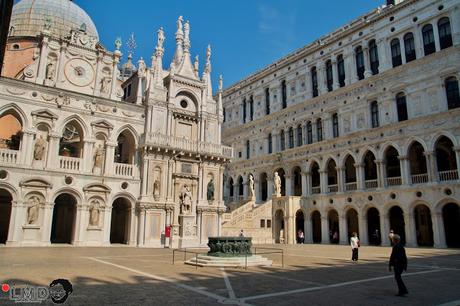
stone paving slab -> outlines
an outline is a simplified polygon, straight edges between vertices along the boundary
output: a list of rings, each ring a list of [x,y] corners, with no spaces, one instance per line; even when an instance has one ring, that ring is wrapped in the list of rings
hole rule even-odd
[[[172,250],[119,247],[95,248],[60,247],[36,248],[0,248],[0,282],[11,284],[47,285],[55,278],[66,278],[72,282],[74,291],[65,304],[70,305],[213,305],[221,303],[247,305],[288,305],[297,304],[322,305],[436,305],[460,299],[460,250],[408,249],[409,269],[404,279],[411,294],[403,298],[395,297],[396,287],[392,274],[388,272],[388,259],[391,249],[384,247],[361,247],[360,260],[356,263],[350,261],[351,251],[348,246],[330,245],[296,245],[292,246],[281,246],[285,253],[285,267],[281,268],[281,256],[277,254],[262,255],[274,261],[274,267],[226,268],[197,268],[183,264],[183,254],[176,258],[176,264],[172,266]],[[13,304],[4,293],[0,293],[0,304]]]

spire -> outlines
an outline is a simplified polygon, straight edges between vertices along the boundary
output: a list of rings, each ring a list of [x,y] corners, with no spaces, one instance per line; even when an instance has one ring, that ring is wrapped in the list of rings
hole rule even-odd
[[[190,28],[189,21],[187,20],[184,25],[184,51],[185,53],[189,53],[190,47],[191,47],[190,42],[190,36],[189,38],[190,32]]]
[[[176,49],[173,62],[177,65],[179,65],[182,59],[183,53],[183,40],[184,36],[182,22],[184,17],[180,16],[179,16],[176,25],[177,23],[176,40]]]
[[[210,62],[211,54],[211,47],[209,44],[206,50],[206,61],[205,68],[203,72],[202,81],[204,81],[206,83],[207,89],[207,95],[209,99],[212,99],[212,89],[210,73],[211,73],[211,60]]]
[[[157,43],[154,56],[152,56],[153,59],[152,64],[153,80],[153,84],[151,81],[150,85],[163,87],[163,75],[162,58],[164,54],[164,50],[163,45],[165,39],[164,32],[162,27],[160,27],[160,28],[157,32]]]
[[[183,28],[183,44],[182,55],[177,61],[173,61],[174,65],[171,65],[172,70],[170,71],[171,77],[174,73],[179,75],[193,79],[199,79],[195,71],[194,66],[192,63],[190,53],[190,26],[189,21],[185,21]],[[177,39],[177,33],[176,36]]]
[[[199,77],[199,56],[197,55],[196,54],[194,64],[194,69],[195,75],[198,79]]]
[[[219,115],[223,115],[222,99],[223,85],[223,79],[222,75],[219,76],[218,91],[217,109],[217,114]]]

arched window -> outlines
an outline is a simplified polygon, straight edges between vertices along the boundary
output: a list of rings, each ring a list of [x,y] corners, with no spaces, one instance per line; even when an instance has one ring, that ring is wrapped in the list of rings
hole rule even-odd
[[[290,127],[289,130],[289,148],[293,148],[294,146],[294,131],[292,127]]]
[[[287,107],[287,89],[286,80],[283,80],[281,84],[282,100],[282,107],[283,109]]]
[[[361,46],[358,46],[355,50],[356,69],[358,78],[360,80],[364,79],[364,73],[365,69],[364,56],[363,51]]]
[[[434,38],[433,28],[431,24],[426,24],[422,29],[422,33],[424,46],[424,50],[425,56],[429,55],[435,52],[436,52],[436,50]]]
[[[268,136],[268,154],[271,154],[273,150],[272,138],[272,134],[270,133]]]
[[[269,88],[265,88],[265,97],[266,111],[266,115],[269,115],[270,113],[270,93]]]
[[[345,85],[345,79],[346,75],[345,74],[345,70],[344,59],[342,55],[340,55],[337,57],[337,61],[338,75],[339,83],[340,87],[344,87]]]
[[[408,119],[408,114],[407,110],[406,97],[404,93],[398,93],[396,96],[396,101],[398,120],[399,122],[404,121]]]
[[[307,124],[307,144],[309,144],[313,143],[312,125],[311,121],[308,121]]]
[[[318,141],[322,141],[323,139],[323,135],[322,122],[321,118],[318,118],[316,122],[317,134],[317,139]]]
[[[135,139],[133,135],[129,130],[125,130],[118,136],[117,141],[117,146],[115,149],[115,154],[114,159],[116,163],[130,164],[134,164],[135,162],[136,148],[136,144]]]
[[[250,157],[250,142],[248,139],[246,142],[246,158],[249,159]]]
[[[378,105],[377,101],[373,101],[370,106],[371,116],[371,124],[372,128],[380,127],[379,126],[379,114]]]
[[[302,146],[302,141],[303,135],[302,130],[302,126],[299,124],[297,127],[297,146]]]
[[[247,111],[247,106],[246,97],[245,99],[244,97],[242,106],[243,108],[243,123],[246,123]]]
[[[333,74],[332,63],[329,59],[326,63],[326,78],[327,88],[329,92],[333,90]]]
[[[339,128],[338,115],[336,112],[334,115],[333,113],[332,120],[333,136],[335,138],[339,136]]]
[[[249,104],[250,110],[250,120],[251,122],[254,118],[254,103],[253,96],[250,96],[250,100]]]
[[[449,18],[445,17],[442,17],[438,22],[438,30],[441,50],[452,46],[453,44],[452,39],[450,22]]]
[[[229,183],[229,197],[232,198],[233,198],[234,194],[234,183],[232,178],[230,178]]]
[[[400,43],[398,38],[396,38],[392,40],[390,44],[391,45],[392,63],[393,67],[396,67],[401,65],[402,63],[401,51],[400,47]]]
[[[410,62],[416,59],[416,55],[415,46],[414,37],[412,33],[406,33],[404,37],[404,43],[405,51],[406,63]]]
[[[80,125],[76,121],[72,121],[65,125],[60,143],[59,154],[61,156],[81,158],[83,157],[83,144],[84,146],[83,139],[84,135],[83,134],[83,130]],[[117,143],[118,141],[118,148],[120,145],[120,137],[122,137],[123,133],[118,137]]]
[[[284,130],[281,130],[280,135],[280,150],[283,151],[285,150],[285,135]]]
[[[460,99],[458,81],[455,77],[450,77],[445,80],[446,95],[447,97],[448,107],[449,111],[451,109],[459,108],[460,106]]]
[[[318,95],[318,85],[317,72],[316,67],[312,67],[314,68],[311,68],[311,73],[312,89],[312,93],[313,97],[317,97]]]
[[[377,46],[375,40],[371,40],[369,43],[369,55],[371,70],[373,75],[375,75],[379,73],[379,64],[378,51]]]

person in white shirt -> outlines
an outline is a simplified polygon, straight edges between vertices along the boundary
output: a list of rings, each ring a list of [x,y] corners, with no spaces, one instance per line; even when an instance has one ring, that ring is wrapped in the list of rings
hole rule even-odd
[[[360,245],[359,239],[356,232],[353,232],[350,241],[351,246],[352,250],[352,261],[357,261],[358,259],[358,249]]]

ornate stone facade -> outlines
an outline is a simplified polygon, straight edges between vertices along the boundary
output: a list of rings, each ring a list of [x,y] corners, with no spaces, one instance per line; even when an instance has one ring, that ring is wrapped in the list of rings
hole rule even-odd
[[[225,165],[232,155],[232,149],[221,145],[220,129],[223,119],[220,87],[217,99],[213,99],[211,85],[211,50],[208,46],[208,57],[201,79],[193,68],[190,58],[190,24],[178,26],[176,37],[177,46],[175,59],[167,71],[162,65],[164,33],[159,29],[158,40],[151,67],[147,67],[142,59],[138,64],[138,70],[122,83],[119,68],[121,42],[117,39],[113,53],[107,50],[82,26],[63,37],[53,34],[52,27],[44,26],[39,36],[22,38],[35,50],[24,62],[23,69],[11,67],[9,71],[20,72],[0,78],[0,119],[12,116],[19,126],[17,133],[7,140],[7,148],[0,148],[0,242],[9,245],[48,245],[52,243],[66,243],[98,246],[116,243],[149,247],[177,247],[206,245],[207,237],[220,234],[220,218],[225,209],[222,198],[222,179]],[[8,52],[13,53],[21,48],[22,40],[14,35],[9,38]],[[186,184],[189,189],[186,212],[181,211],[181,190]],[[213,199],[207,199],[206,189],[210,182],[214,182]]]
[[[226,89],[222,95],[225,115],[223,141],[235,149],[235,160],[227,167],[225,197],[229,207],[235,208],[249,200],[250,175],[254,176],[256,200],[243,205],[268,205],[272,213],[272,239],[276,242],[295,243],[298,231],[303,231],[307,242],[347,243],[351,233],[357,231],[363,243],[388,245],[386,237],[392,227],[410,246],[460,246],[460,185],[458,168],[460,164],[460,100],[458,88],[460,69],[460,7],[457,1],[404,0],[395,5],[383,6],[304,47]],[[276,195],[274,179],[276,173],[281,177],[280,195]],[[224,218],[228,224],[236,222],[230,214]]]

